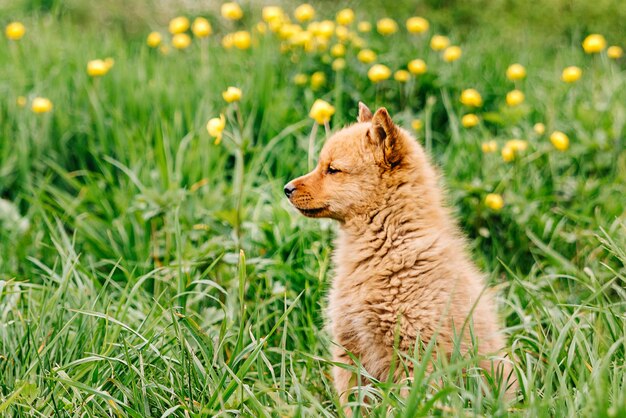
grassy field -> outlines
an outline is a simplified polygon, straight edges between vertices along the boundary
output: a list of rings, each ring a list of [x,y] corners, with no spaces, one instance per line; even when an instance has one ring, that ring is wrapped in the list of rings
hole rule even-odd
[[[0,1],[0,25],[6,29],[0,48],[0,416],[166,417],[235,416],[342,416],[332,385],[329,336],[324,332],[324,298],[332,272],[331,255],[334,223],[307,219],[296,213],[283,196],[282,185],[307,171],[329,130],[356,120],[357,102],[388,107],[396,122],[412,130],[440,167],[450,201],[469,240],[474,259],[497,290],[520,385],[519,399],[507,405],[495,382],[481,379],[474,354],[433,363],[435,373],[416,377],[408,398],[401,398],[397,385],[384,381],[357,389],[351,403],[357,413],[375,416],[626,416],[626,60],[595,37],[581,45],[588,35],[600,32],[610,45],[626,46],[622,2],[549,1],[532,14],[525,2],[514,1],[501,21],[503,3],[449,2],[442,9],[433,1],[384,11],[383,6],[353,3],[356,19],[340,15],[341,25],[298,23],[293,14],[296,4],[283,4],[285,16],[245,3],[240,21],[236,10],[220,10],[220,4],[152,9],[112,0],[109,9],[78,1]],[[209,37],[177,36],[173,47],[167,21],[177,16],[208,18],[213,30]],[[319,126],[307,115],[316,98],[330,103],[335,111],[327,126]],[[338,9],[335,3],[317,2],[314,20],[335,19]],[[427,18],[430,26],[421,33],[409,33],[404,22],[416,14]],[[462,50],[433,51],[430,39],[438,33]],[[427,347],[404,359],[416,362],[419,371],[431,361]],[[230,86],[241,89],[241,98],[228,103],[221,94]],[[395,20],[398,32],[382,35],[393,24],[377,24],[385,15]],[[146,40],[152,30],[161,33],[161,43],[148,46]],[[369,72],[376,63],[387,66],[391,74]],[[211,136],[206,123],[223,113],[225,124],[213,120]],[[506,69],[515,62],[523,65],[523,72]],[[426,29],[419,20],[412,29]]]

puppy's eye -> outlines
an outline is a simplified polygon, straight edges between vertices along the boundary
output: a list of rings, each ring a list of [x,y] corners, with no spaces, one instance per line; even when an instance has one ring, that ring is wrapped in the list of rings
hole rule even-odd
[[[331,166],[328,166],[327,170],[326,171],[327,174],[334,174],[339,173],[342,171]]]

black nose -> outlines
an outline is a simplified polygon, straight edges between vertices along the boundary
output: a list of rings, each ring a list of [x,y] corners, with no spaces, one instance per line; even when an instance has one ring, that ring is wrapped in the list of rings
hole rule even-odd
[[[289,182],[288,184],[284,186],[284,191],[285,195],[289,198],[295,190],[297,188]]]

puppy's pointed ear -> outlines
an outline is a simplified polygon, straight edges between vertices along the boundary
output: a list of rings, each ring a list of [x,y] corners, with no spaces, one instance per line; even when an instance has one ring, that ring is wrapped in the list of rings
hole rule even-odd
[[[373,116],[370,110],[363,102],[359,102],[358,106],[359,108],[358,116],[357,121],[360,122],[367,122],[371,121]]]
[[[375,112],[372,118],[372,127],[370,131],[370,137],[377,149],[376,155],[378,161],[388,166],[394,166],[401,160],[402,152],[400,149],[400,141],[398,129],[392,120],[386,108],[382,107]]]

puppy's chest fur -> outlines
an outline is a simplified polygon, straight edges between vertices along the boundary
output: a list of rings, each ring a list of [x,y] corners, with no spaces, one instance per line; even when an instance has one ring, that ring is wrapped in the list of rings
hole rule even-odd
[[[327,315],[333,340],[358,357],[365,368],[376,377],[385,379],[394,345],[404,351],[412,350],[417,337],[427,343],[436,333],[438,341],[452,341],[454,332],[454,325],[461,326],[479,295],[481,284],[478,277],[473,277],[471,265],[464,271],[463,260],[454,260],[454,254],[446,250],[449,244],[445,238],[435,233],[425,234],[414,231],[390,237],[381,238],[362,236],[357,239],[342,232],[336,241],[335,260],[335,275],[329,295]]]

